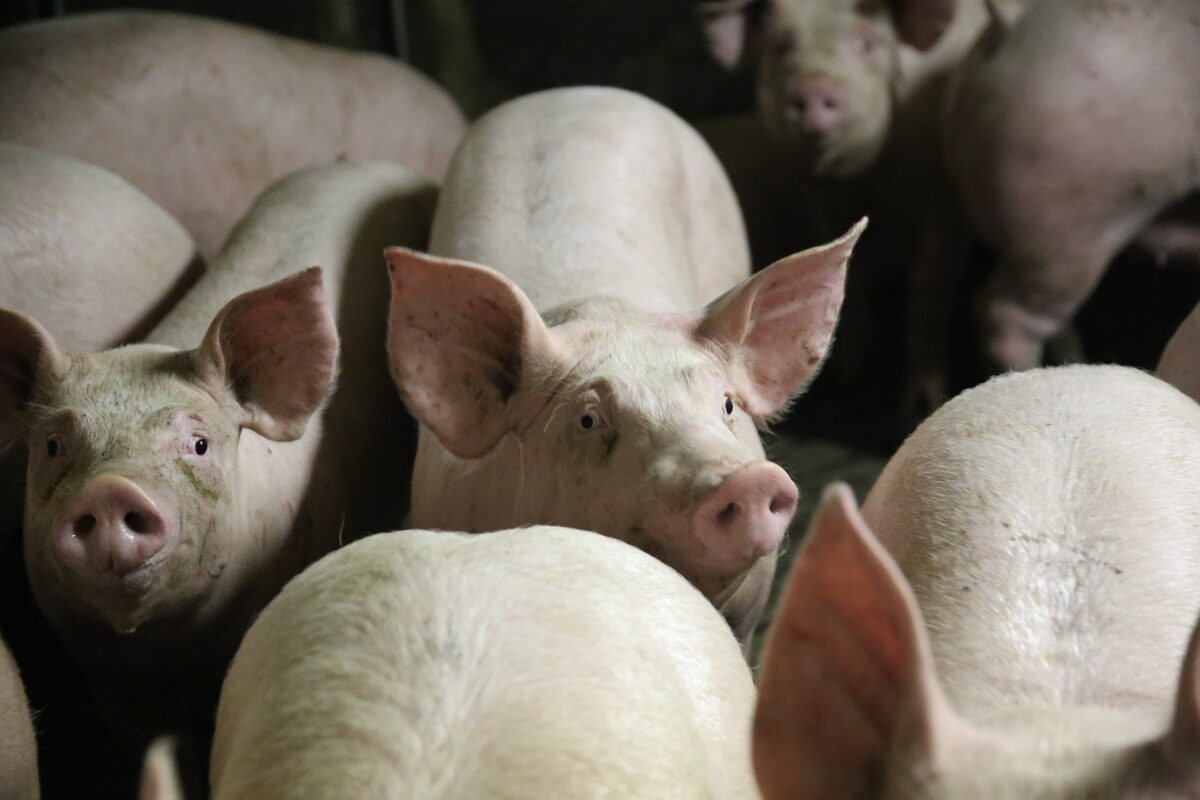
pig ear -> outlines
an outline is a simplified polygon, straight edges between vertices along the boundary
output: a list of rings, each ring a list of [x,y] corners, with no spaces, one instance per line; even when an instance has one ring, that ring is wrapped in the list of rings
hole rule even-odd
[[[961,725],[939,690],[923,623],[910,588],[896,566],[861,519],[848,486],[836,484],[827,489],[789,579],[769,637],[760,674],[753,738],[753,761],[764,800],[791,798],[830,800],[874,796],[870,789],[884,773],[892,756],[936,767],[940,762],[943,742],[952,741]]]
[[[66,358],[58,349],[51,334],[30,318],[17,312],[0,309],[0,451],[30,425],[29,405],[37,385],[61,373],[66,367]]]
[[[717,343],[732,361],[735,388],[745,409],[756,418],[769,418],[785,410],[789,402],[816,373],[829,348],[843,298],[846,269],[853,247],[867,224],[864,218],[836,242],[788,256],[748,279],[710,305],[697,328],[697,335]]]
[[[161,737],[152,742],[146,753],[138,795],[139,800],[184,800],[184,793],[181,786],[176,764],[174,742],[168,737]]]
[[[696,12],[711,53],[717,62],[727,69],[735,69],[752,58],[760,35],[767,0],[710,0],[696,5]]]
[[[302,436],[309,420],[332,390],[337,361],[338,339],[336,325],[324,291],[320,268],[314,267],[234,298],[216,315],[199,349],[192,356],[199,379],[216,395],[232,396],[243,410],[241,425],[275,441],[292,441]]]
[[[417,419],[432,431],[445,448],[459,458],[473,459],[487,454],[516,423],[514,409],[510,407],[523,377],[555,353],[549,330],[527,296],[503,275],[480,265],[427,255],[395,246],[385,251],[392,283],[392,297],[387,344],[392,374],[407,406]]]
[[[930,49],[938,42],[953,20],[957,5],[957,0],[888,0],[888,6],[895,24],[900,40],[922,51]]]

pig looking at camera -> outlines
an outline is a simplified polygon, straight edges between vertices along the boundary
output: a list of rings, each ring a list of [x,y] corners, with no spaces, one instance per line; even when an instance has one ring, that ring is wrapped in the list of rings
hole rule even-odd
[[[419,176],[440,179],[465,127],[454,101],[436,83],[407,65],[385,56],[322,46],[208,18],[175,14],[122,11],[73,15],[0,30],[0,139],[47,148],[106,167],[134,184],[180,220],[209,259],[217,254],[234,226],[268,184],[294,171],[344,160],[380,159],[399,162]]]
[[[407,478],[406,421],[387,374],[384,347],[387,283],[379,262],[384,243],[424,241],[432,208],[432,188],[396,164],[364,163],[319,168],[291,176],[264,193],[203,278],[142,343],[93,354],[67,354],[34,319],[0,310],[0,436],[22,436],[29,453],[24,539],[27,568],[37,602],[69,650],[84,667],[95,693],[121,727],[142,734],[176,726],[189,689],[213,693],[245,626],[287,579],[339,542],[398,523],[403,504],[394,501],[394,486]],[[296,274],[297,266],[322,265]]]
[[[1034,5],[1019,19],[998,15],[970,59],[965,61],[949,95],[944,124],[948,167],[968,218],[980,235],[997,250],[998,264],[976,307],[984,348],[994,369],[1024,369],[1040,365],[1046,341],[1062,331],[1098,283],[1117,253],[1137,237],[1163,256],[1184,255],[1200,262],[1200,224],[1194,212],[1163,220],[1160,215],[1200,196],[1200,8],[1194,0],[1062,0]]]
[[[1138,371],[1120,367],[1069,367],[1008,375],[962,394],[925,421],[889,462],[859,515],[848,489],[833,489],[818,512],[780,605],[760,676],[754,759],[764,799],[997,800],[1188,800],[1200,796],[1200,628],[1200,406],[1166,383]]]
[[[745,800],[756,797],[746,741],[754,699],[752,678],[727,625],[707,601],[677,573],[635,548],[593,533],[547,526],[476,535],[411,530],[375,535],[326,557],[293,580],[255,621],[230,668],[219,706],[211,772],[213,800],[334,797],[464,800],[479,798],[713,798]]]
[[[815,374],[829,347],[842,296],[846,264],[862,224],[834,243],[785,258],[751,278],[742,219],[724,174],[696,132],[662,107],[637,95],[613,89],[577,88],[540,93],[508,103],[478,121],[454,159],[435,217],[430,256],[397,249],[388,252],[393,284],[389,345],[392,370],[407,405],[422,424],[412,492],[413,525],[476,532],[535,523],[567,525],[609,534],[646,550],[682,572],[722,609],[741,637],[749,636],[767,598],[776,552],[797,504],[797,489],[782,468],[766,460],[756,428],[781,414]]]

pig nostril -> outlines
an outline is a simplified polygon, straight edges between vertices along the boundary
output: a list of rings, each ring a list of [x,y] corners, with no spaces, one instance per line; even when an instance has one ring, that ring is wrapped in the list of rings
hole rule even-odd
[[[151,522],[147,517],[137,512],[130,511],[124,517],[125,524],[132,532],[142,534],[150,532],[151,528]]]
[[[717,515],[717,524],[723,526],[728,525],[736,516],[738,512],[738,507],[736,503],[730,502],[721,509]]]
[[[73,526],[73,533],[77,536],[86,536],[94,529],[96,522],[96,518],[91,514],[85,514],[74,521]]]
[[[830,110],[835,110],[837,107],[837,103],[834,98],[830,97],[825,97],[822,101],[822,105],[825,109]]]
[[[782,495],[777,495],[771,499],[769,506],[769,511],[773,514],[786,513],[790,511],[794,504],[789,497]]]

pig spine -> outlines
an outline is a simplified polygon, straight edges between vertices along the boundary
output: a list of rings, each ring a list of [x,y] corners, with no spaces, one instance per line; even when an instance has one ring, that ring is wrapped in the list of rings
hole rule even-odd
[[[630,546],[593,534],[543,526],[476,537],[414,530],[377,535],[332,554],[291,582],[253,625],[231,667],[219,708],[211,774],[214,800],[319,796],[421,798],[755,797],[745,741],[753,699],[752,681],[728,628],[708,603],[677,574]]]

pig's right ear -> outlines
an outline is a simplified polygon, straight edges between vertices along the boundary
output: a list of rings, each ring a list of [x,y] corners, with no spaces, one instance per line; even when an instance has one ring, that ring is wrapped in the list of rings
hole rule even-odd
[[[505,276],[488,268],[463,261],[436,257],[395,246],[385,251],[393,286],[387,343],[391,371],[404,401],[415,417],[431,430],[445,448],[460,459],[478,458],[490,452],[517,421],[510,405],[524,375],[556,353],[549,330],[527,296]]]
[[[715,60],[727,69],[734,69],[752,59],[758,47],[767,0],[710,0],[696,5],[696,12],[711,53]]]
[[[0,309],[0,451],[29,426],[29,405],[37,385],[61,373],[66,367],[66,358],[58,349],[51,334],[30,318],[17,312]]]
[[[214,396],[232,396],[244,412],[240,424],[273,441],[292,441],[302,436],[309,420],[332,391],[337,362],[338,334],[318,267],[314,267],[234,298],[215,316],[200,348],[193,353],[193,363],[198,377]]]
[[[846,485],[836,484],[827,489],[786,586],[765,651],[759,682],[753,737],[753,761],[763,800],[840,800],[870,796],[871,783],[885,773],[891,757],[937,769],[947,746],[968,729],[949,707],[936,681],[927,634],[910,587],[859,515],[852,493]]]

